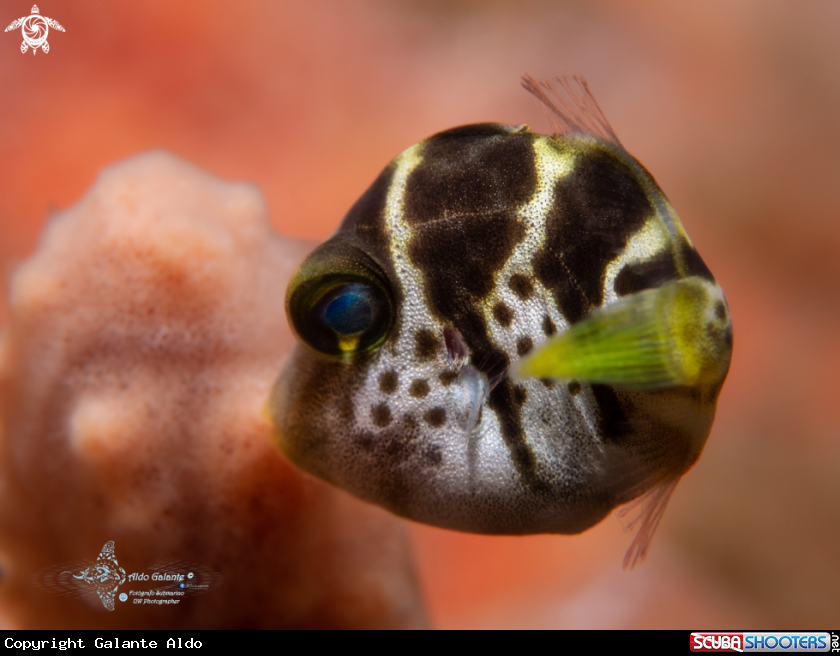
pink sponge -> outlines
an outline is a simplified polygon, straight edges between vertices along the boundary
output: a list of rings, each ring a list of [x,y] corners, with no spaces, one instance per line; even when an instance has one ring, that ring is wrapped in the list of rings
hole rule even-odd
[[[274,448],[263,407],[293,341],[284,316],[284,292],[292,272],[313,245],[279,237],[271,231],[261,193],[252,185],[226,183],[165,152],[150,152],[109,168],[77,205],[56,217],[43,235],[38,252],[15,273],[11,289],[9,320],[0,337],[0,613],[6,626],[32,628],[370,626],[415,626],[424,622],[400,520],[296,471]],[[93,560],[109,540],[125,573],[144,572],[164,559],[196,563],[216,576],[214,589],[167,607],[117,602],[110,612],[94,597],[61,597],[43,579],[45,570],[65,562]]]

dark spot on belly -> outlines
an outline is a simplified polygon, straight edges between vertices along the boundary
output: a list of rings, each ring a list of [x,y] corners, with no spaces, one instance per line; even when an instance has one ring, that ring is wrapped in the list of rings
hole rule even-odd
[[[521,274],[514,274],[509,281],[509,288],[522,300],[526,300],[530,298],[534,291],[534,287],[532,281],[527,277]]]
[[[423,398],[429,394],[430,390],[428,382],[424,379],[415,379],[411,384],[409,388],[409,393],[412,397],[419,398]]]
[[[446,412],[444,408],[440,407],[435,407],[427,412],[424,417],[428,424],[435,428],[441,427],[446,422]]]
[[[387,426],[391,423],[391,412],[387,404],[383,403],[372,407],[372,417],[374,424],[378,427],[383,428]]]
[[[415,356],[421,360],[427,360],[431,359],[437,354],[439,347],[439,343],[437,338],[430,330],[422,329],[415,334]]]
[[[441,447],[435,444],[432,444],[423,449],[422,453],[422,457],[425,464],[430,466],[439,467],[442,463],[443,459]]]
[[[443,385],[448,387],[458,376],[458,372],[451,370],[446,370],[440,374],[438,378]]]
[[[406,418],[402,417],[397,421],[393,421],[389,427],[382,427],[372,432],[348,433],[347,437],[364,449],[372,454],[376,460],[383,460],[387,462],[389,467],[404,462],[419,452],[423,445],[421,441],[416,439],[418,435],[415,424],[410,421],[406,422]],[[372,478],[376,478],[376,472],[371,472]]]
[[[581,390],[581,386],[579,382],[575,381],[571,381],[568,385],[568,389],[569,393],[573,396],[577,396]]]
[[[389,370],[382,373],[379,378],[379,387],[381,391],[387,394],[391,394],[397,389],[398,383],[398,376],[396,372],[392,370]]]
[[[405,414],[401,420],[406,438],[410,440],[417,438],[417,421],[414,416],[410,414]]]
[[[724,341],[728,348],[732,349],[733,343],[733,332],[731,327],[727,327],[727,328],[724,334]]]
[[[388,459],[399,462],[403,462],[409,458],[414,452],[416,447],[400,440],[391,438],[384,442],[384,452],[388,457]]]
[[[516,346],[517,350],[517,354],[521,357],[525,356],[528,353],[533,349],[533,342],[532,338],[528,336],[524,336],[518,340]]]
[[[724,303],[721,301],[717,301],[715,305],[715,314],[719,320],[726,320],[726,309]]]
[[[508,305],[503,302],[499,302],[492,308],[493,315],[497,322],[504,327],[509,327],[513,320],[514,316],[513,312]]]
[[[550,317],[546,315],[544,318],[542,326],[544,331],[545,335],[550,337],[556,333],[556,327],[554,323]]]
[[[539,378],[540,381],[545,387],[550,388],[554,386],[554,382],[552,379],[546,378]]]
[[[601,384],[593,384],[591,388],[598,408],[598,431],[605,441],[616,441],[632,433],[632,427],[624,407],[618,395],[611,387]]]

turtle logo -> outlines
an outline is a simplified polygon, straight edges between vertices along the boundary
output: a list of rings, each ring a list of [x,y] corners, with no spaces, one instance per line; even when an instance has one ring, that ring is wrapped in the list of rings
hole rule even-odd
[[[23,41],[21,45],[21,52],[25,54],[31,46],[34,55],[40,46],[45,54],[49,52],[49,45],[46,39],[49,31],[50,27],[63,32],[66,30],[55,20],[47,17],[41,16],[37,5],[33,5],[30,15],[18,19],[12,22],[4,31],[7,32],[21,27],[23,37]]]

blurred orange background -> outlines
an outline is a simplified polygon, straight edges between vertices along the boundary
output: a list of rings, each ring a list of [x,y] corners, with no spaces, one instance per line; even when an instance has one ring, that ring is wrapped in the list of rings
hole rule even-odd
[[[840,368],[840,183],[840,4],[830,1],[721,0],[622,2],[387,0],[284,2],[269,0],[167,1],[43,0],[39,11],[67,28],[49,33],[50,53],[20,54],[20,30],[0,35],[0,275],[5,287],[15,266],[35,249],[39,232],[52,212],[75,204],[103,167],[150,148],[166,148],[228,180],[254,180],[265,192],[276,229],[287,235],[324,239],[392,156],[432,133],[458,124],[491,121],[548,128],[535,102],[518,85],[523,72],[539,78],[562,72],[582,72],[622,142],[655,175],[728,297],[735,327],[734,360],[705,453],[677,489],[645,563],[629,573],[620,568],[629,539],[614,516],[581,536],[482,537],[412,525],[417,567],[433,625],[440,628],[837,628],[840,606],[840,514],[838,375]],[[30,13],[30,0],[1,0],[1,26]],[[0,325],[7,311],[0,296]]]

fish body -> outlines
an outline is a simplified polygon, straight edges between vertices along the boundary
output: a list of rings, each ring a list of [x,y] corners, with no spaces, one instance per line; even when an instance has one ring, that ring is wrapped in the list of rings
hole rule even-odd
[[[269,406],[281,451],[304,469],[360,497],[413,520],[464,531],[492,534],[575,533],[588,529],[616,507],[638,498],[637,535],[626,562],[642,558],[674,485],[699,456],[711,428],[717,398],[728,368],[732,342],[731,321],[723,294],[651,175],[619,144],[581,77],[568,77],[550,83],[524,82],[552,115],[558,133],[547,137],[522,126],[479,124],[445,130],[409,148],[392,161],[348,213],[335,234],[312,253],[289,284],[286,310],[299,341],[273,391]]]

